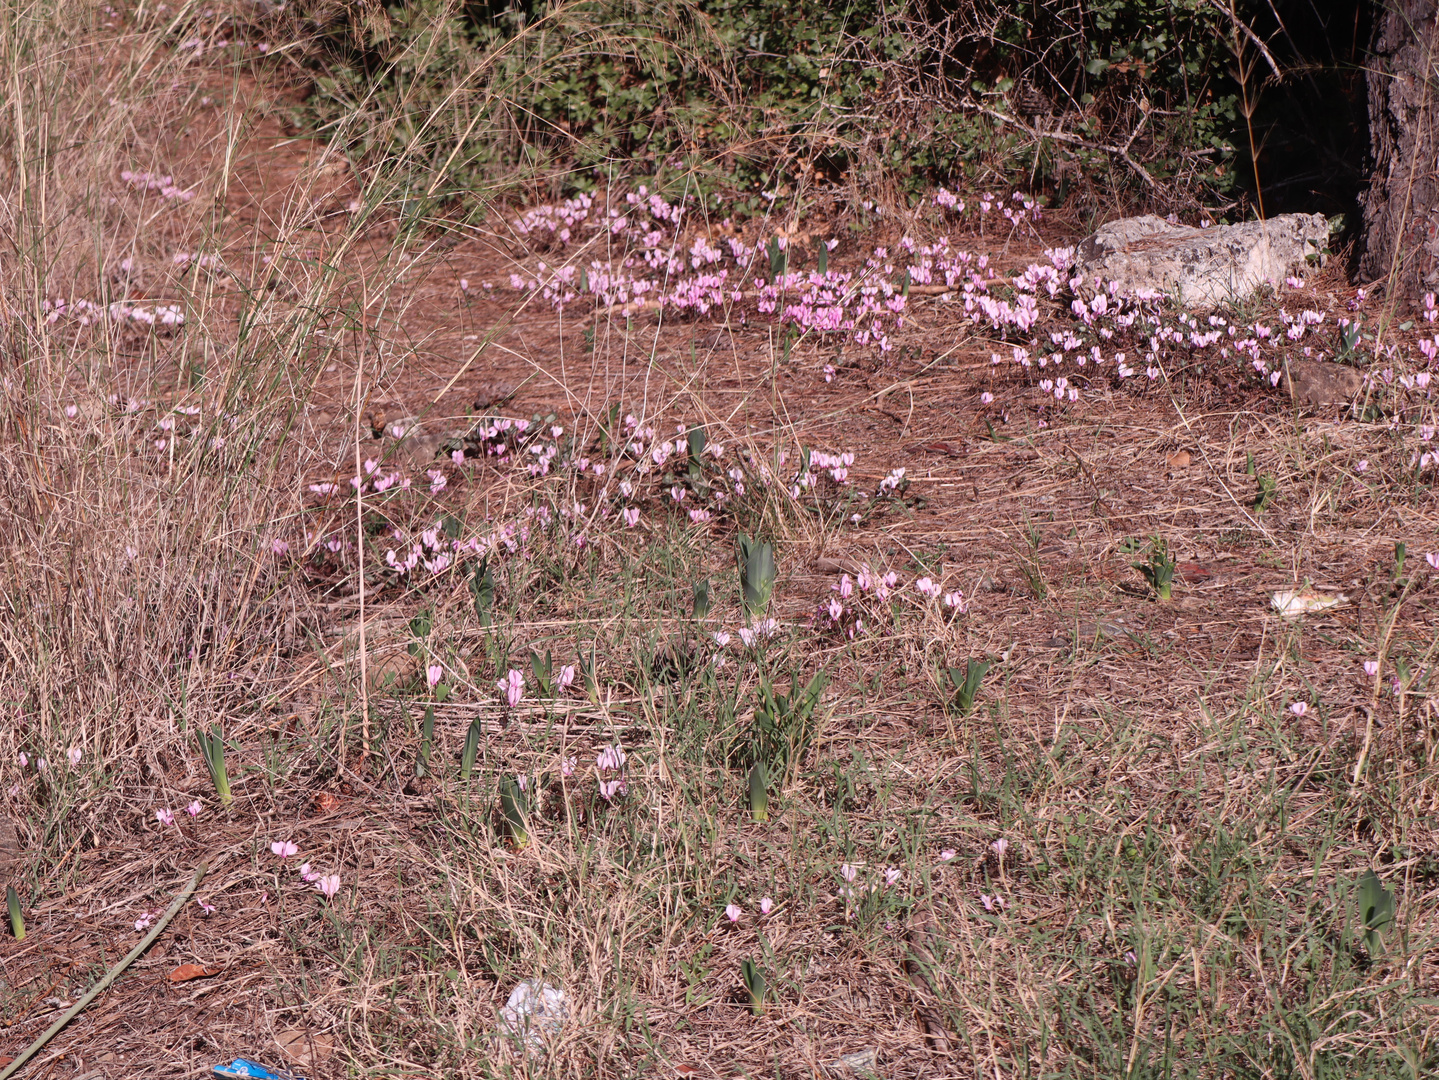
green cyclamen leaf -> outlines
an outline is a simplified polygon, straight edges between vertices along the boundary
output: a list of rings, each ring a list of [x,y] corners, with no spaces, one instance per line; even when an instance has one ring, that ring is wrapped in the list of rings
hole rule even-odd
[[[1358,882],[1359,903],[1361,920],[1365,928],[1365,944],[1371,949],[1381,945],[1380,935],[1390,926],[1395,916],[1395,905],[1394,894],[1386,888],[1372,869],[1366,871]]]
[[[6,886],[6,899],[9,919],[13,935],[17,941],[23,941],[25,937],[25,926],[18,896],[13,886]]]

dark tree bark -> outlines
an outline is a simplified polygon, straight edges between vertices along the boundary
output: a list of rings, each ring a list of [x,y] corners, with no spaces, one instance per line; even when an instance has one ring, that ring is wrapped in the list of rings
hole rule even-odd
[[[1412,305],[1425,292],[1439,291],[1439,28],[1436,24],[1439,0],[1376,0],[1374,35],[1367,76],[1372,167],[1369,190],[1361,197],[1366,242],[1358,271],[1362,282],[1386,281],[1392,295]]]

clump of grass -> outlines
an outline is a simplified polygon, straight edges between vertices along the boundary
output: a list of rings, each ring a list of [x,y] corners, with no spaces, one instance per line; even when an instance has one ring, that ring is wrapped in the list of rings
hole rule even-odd
[[[1137,562],[1131,564],[1133,568],[1139,570],[1158,600],[1166,602],[1172,598],[1172,591],[1176,562],[1164,538],[1156,537],[1150,541],[1148,559],[1142,563]]]

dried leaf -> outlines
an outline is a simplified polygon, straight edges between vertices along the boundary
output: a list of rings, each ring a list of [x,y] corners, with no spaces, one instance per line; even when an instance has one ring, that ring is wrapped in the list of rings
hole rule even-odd
[[[323,813],[332,813],[340,807],[340,798],[333,793],[325,791],[321,791],[315,795],[314,804],[317,811]]]
[[[1182,450],[1178,450],[1167,456],[1167,464],[1172,468],[1187,468],[1192,462],[1192,456],[1188,451]]]
[[[335,1047],[333,1036],[325,1033],[311,1033],[302,1029],[288,1029],[275,1034],[276,1042],[283,1054],[297,1065],[309,1066],[325,1060],[333,1054]]]
[[[223,970],[219,967],[210,967],[194,964],[183,964],[172,970],[167,977],[170,982],[175,983],[183,982],[198,978],[214,976]]]

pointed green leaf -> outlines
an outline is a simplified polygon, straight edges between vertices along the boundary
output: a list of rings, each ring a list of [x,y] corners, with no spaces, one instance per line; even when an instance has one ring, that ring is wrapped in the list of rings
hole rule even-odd
[[[1364,938],[1367,947],[1373,950],[1377,947],[1382,947],[1381,935],[1393,921],[1395,916],[1394,894],[1385,887],[1371,868],[1360,878],[1358,886],[1361,920],[1365,928]]]
[[[6,897],[9,919],[13,935],[17,941],[23,941],[25,937],[25,926],[18,896],[13,886],[6,886]]]
[[[767,770],[762,762],[756,762],[751,768],[748,776],[749,796],[749,804],[754,822],[768,822],[768,783]]]
[[[477,756],[482,726],[481,718],[477,717],[469,724],[461,759],[460,777],[462,781],[468,781],[472,773]]]
[[[528,816],[529,808],[528,793],[517,778],[507,775],[500,778],[499,793],[501,813],[511,837],[517,847],[523,847],[528,843]]]

